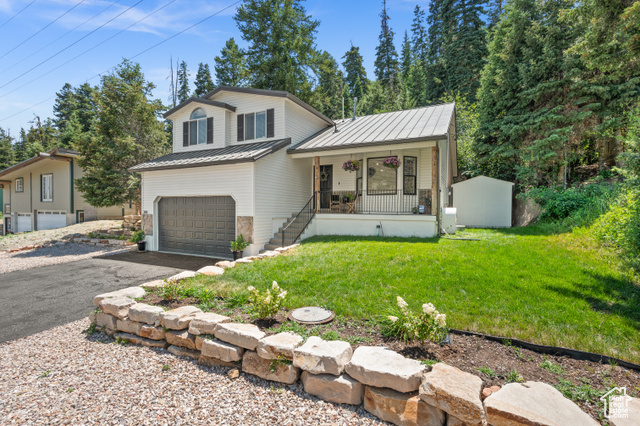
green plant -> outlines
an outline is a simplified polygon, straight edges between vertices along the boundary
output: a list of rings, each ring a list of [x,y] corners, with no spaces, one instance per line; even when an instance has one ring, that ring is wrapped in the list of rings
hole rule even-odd
[[[242,234],[239,234],[236,239],[235,241],[230,241],[231,251],[236,252],[242,251],[251,244],[249,243],[251,242],[246,241],[243,236]]]
[[[323,340],[328,341],[342,340],[341,339],[341,337],[339,333],[333,330],[329,330],[324,333],[320,336]]]
[[[484,366],[479,368],[478,367],[478,371],[483,374],[490,378],[498,377],[497,376],[497,374],[491,368]]]
[[[47,377],[50,373],[50,370],[47,370],[43,372],[39,377],[39,378],[43,378]]]
[[[577,385],[573,384],[571,381],[560,378],[558,383],[554,386],[566,397],[575,402],[584,402],[599,399],[605,392],[602,390],[598,390],[592,387],[590,381],[584,377],[580,379],[581,383]]]
[[[561,375],[565,373],[563,368],[559,365],[552,362],[553,361],[546,360],[546,356],[545,359],[539,366],[544,369],[554,374],[559,374]]]
[[[227,308],[232,309],[242,306],[249,303],[249,296],[244,292],[240,292],[232,295],[224,299],[224,302]]]
[[[91,322],[89,326],[84,332],[86,335],[90,336],[100,331],[98,328],[97,324],[94,320],[94,322]]]
[[[143,241],[145,237],[145,235],[144,231],[140,230],[138,230],[133,233],[129,241],[133,243],[137,243]]]
[[[432,366],[441,361],[439,361],[435,359],[429,359],[425,360],[421,360],[420,363],[426,366]]]
[[[271,373],[275,373],[279,365],[291,365],[292,361],[280,354],[276,359],[274,359],[270,362],[269,369]]]
[[[520,383],[524,382],[524,380],[522,376],[514,369],[513,370],[505,375],[505,379],[506,383]]]
[[[248,287],[249,294],[250,312],[254,317],[262,319],[271,318],[279,311],[286,296],[287,292],[279,287],[276,281],[273,280],[272,287],[267,289],[264,293],[260,293],[257,289],[252,286]]]
[[[389,315],[386,320],[383,320],[383,335],[397,337],[406,342],[414,340],[423,343],[428,340],[435,342],[442,342],[448,333],[446,326],[446,315],[439,313],[431,303],[422,304],[422,312],[417,314],[408,309],[408,304],[399,296],[397,296],[397,307],[394,311],[395,315]]]
[[[162,367],[163,371],[168,371],[171,367],[171,365],[169,364],[164,364]]]
[[[293,321],[287,321],[279,327],[275,328],[276,327],[271,327],[270,331],[276,331],[280,333],[283,332],[289,332],[300,335],[302,337],[306,340],[311,334],[307,328]]]
[[[122,345],[128,345],[130,342],[130,340],[126,338],[118,337],[116,337],[115,342],[116,343]]]

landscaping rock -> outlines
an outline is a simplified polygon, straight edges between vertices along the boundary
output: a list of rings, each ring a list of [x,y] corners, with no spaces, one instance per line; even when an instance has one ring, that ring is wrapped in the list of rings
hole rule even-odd
[[[112,292],[101,294],[94,297],[93,302],[94,306],[98,306],[103,299],[107,298],[122,297],[120,296],[128,297],[132,299],[143,297],[147,292],[141,287],[131,287]]]
[[[198,359],[198,363],[205,366],[210,367],[236,367],[237,365],[238,364],[234,363],[227,362],[214,358],[207,357],[201,354]]]
[[[192,358],[197,360],[200,356],[200,352],[195,350],[188,349],[186,348],[173,345],[172,345],[167,348],[167,351],[177,356],[184,356]]]
[[[193,350],[196,350],[195,336],[189,333],[185,330],[169,330],[165,332],[165,338],[168,343],[175,346],[178,346]]]
[[[215,266],[225,269],[231,268],[235,267],[235,262],[231,261],[220,261],[216,263]]]
[[[292,365],[261,358],[256,352],[249,351],[244,354],[242,365],[242,371],[246,373],[255,375],[264,379],[288,384],[292,384],[296,382],[300,374],[300,370]],[[275,371],[271,372],[271,365],[273,361]]]
[[[611,426],[637,426],[640,419],[640,399],[628,397],[630,398],[627,402],[627,407],[626,417],[620,418],[611,417],[608,419]]]
[[[198,275],[198,273],[194,271],[184,271],[178,274],[177,274],[170,277],[166,280],[168,283],[176,283],[186,279],[194,277]]]
[[[500,391],[494,393],[485,400],[485,406],[487,413],[487,420],[490,425],[501,426],[518,424],[537,425],[581,426],[596,425],[600,424],[580,410],[578,406],[570,400],[566,398],[554,387],[545,383],[531,382],[523,383],[513,383],[505,385]]]
[[[129,343],[139,345],[150,347],[154,347],[165,348],[169,346],[166,341],[159,341],[147,339],[133,334],[121,332],[115,332],[114,337],[123,339],[128,341]]]
[[[481,397],[482,381],[479,377],[443,363],[438,363],[433,366],[431,371],[425,375],[420,388],[420,397],[428,404],[438,408],[461,420],[470,424],[481,424],[485,416]]]
[[[308,338],[305,344],[294,350],[293,365],[307,371],[316,374],[326,373],[327,374],[340,375],[345,371],[345,367],[351,358],[353,353],[351,346],[348,342],[340,341],[325,341],[317,336],[313,336]]]
[[[214,332],[215,337],[221,340],[252,351],[256,349],[259,340],[263,338],[266,334],[253,324],[231,323],[219,323]]]
[[[252,263],[253,261],[253,259],[247,258],[240,258],[235,261],[236,264],[240,264],[244,263],[244,264],[248,263]]]
[[[485,399],[493,393],[493,391],[492,390],[488,388],[483,388],[481,394],[481,399],[483,400]]]
[[[346,365],[346,371],[350,376],[364,384],[376,387],[385,387],[393,389],[399,392],[412,392],[418,390],[425,368],[419,361],[406,358],[386,347],[377,347],[361,346],[354,352],[350,362]]]
[[[104,312],[112,315],[118,318],[123,319],[127,317],[128,315],[129,308],[137,303],[132,298],[121,296],[110,298],[105,298],[100,301],[100,309]]]
[[[143,324],[140,329],[138,334],[142,337],[153,340],[165,340],[165,332],[163,328],[159,326],[147,325],[149,324]]]
[[[98,327],[103,327],[107,328],[111,330],[117,330],[117,318],[109,314],[102,312],[98,312],[96,315],[96,323]]]
[[[205,335],[196,335],[195,340],[196,349],[199,350],[201,350],[203,341],[205,340]],[[211,337],[213,337],[212,335]]]
[[[281,253],[277,251],[265,251],[265,252],[259,255],[258,257],[260,258],[271,257],[275,257],[280,255]]]
[[[194,335],[209,334],[214,334],[215,329],[219,323],[229,322],[230,318],[226,316],[216,314],[211,312],[205,313],[197,313],[192,320],[189,325],[189,332]]]
[[[468,426],[469,424],[447,413],[446,418],[446,426]]]
[[[207,357],[219,359],[226,362],[232,362],[241,360],[245,351],[243,348],[215,339],[201,339],[201,353]]]
[[[233,369],[229,371],[227,375],[228,375],[229,379],[233,380],[239,377],[240,373],[238,369]]]
[[[317,396],[322,399],[331,402],[343,404],[360,405],[363,400],[364,386],[360,383],[344,373],[338,377],[330,374],[312,374],[304,370],[301,375],[301,380],[304,386],[304,390],[309,394]]]
[[[196,271],[199,273],[205,275],[211,276],[215,276],[224,274],[224,269],[217,266],[206,266]]]
[[[142,325],[141,323],[129,320],[130,319],[117,319],[116,326],[117,330],[138,335],[140,335],[140,329]]]
[[[167,285],[167,281],[163,280],[155,280],[139,285],[142,287],[148,290],[154,290],[162,288],[166,286]]]
[[[417,392],[407,393],[401,393],[391,389],[366,386],[364,394],[364,407],[366,411],[385,421],[401,426],[444,426],[446,419],[445,412],[422,401]]]
[[[288,332],[283,332],[274,335],[265,337],[258,342],[257,352],[259,356],[265,359],[276,359],[281,356],[291,360],[293,359],[293,350],[303,342],[303,338],[296,334]]]
[[[193,306],[185,306],[168,311],[165,311],[160,314],[160,324],[169,329],[180,330],[187,329],[192,320],[197,314],[202,312],[201,310]]]
[[[158,306],[154,306],[142,303],[138,303],[130,307],[128,315],[131,320],[143,323],[150,325],[159,325],[160,321],[160,314],[164,312],[163,308]]]

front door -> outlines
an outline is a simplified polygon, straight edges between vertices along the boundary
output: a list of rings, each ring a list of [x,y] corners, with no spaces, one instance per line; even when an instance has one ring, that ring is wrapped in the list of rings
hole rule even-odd
[[[321,194],[320,201],[320,209],[329,209],[331,201],[333,176],[332,175],[332,165],[320,165],[320,190]]]

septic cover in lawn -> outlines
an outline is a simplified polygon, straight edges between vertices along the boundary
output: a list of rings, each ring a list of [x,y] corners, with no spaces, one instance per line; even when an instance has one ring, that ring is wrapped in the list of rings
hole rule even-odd
[[[302,324],[320,324],[327,323],[333,320],[334,316],[333,312],[323,308],[317,307],[304,307],[296,309],[289,314],[289,319]]]

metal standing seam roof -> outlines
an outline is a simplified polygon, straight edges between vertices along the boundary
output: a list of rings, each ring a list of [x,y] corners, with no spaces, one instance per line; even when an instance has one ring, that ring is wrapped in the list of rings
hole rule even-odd
[[[379,145],[393,143],[404,143],[437,138],[447,135],[454,113],[455,103],[444,104],[400,111],[357,117],[355,121],[348,119],[341,123],[336,123],[338,132],[332,127],[321,131],[292,147],[288,148],[289,153],[330,150],[358,146]]]
[[[195,151],[177,152],[131,167],[130,171],[140,172],[157,170],[186,168],[224,164],[228,164],[248,162],[254,162],[290,144],[291,140],[289,138],[263,142],[238,144],[222,148]]]

